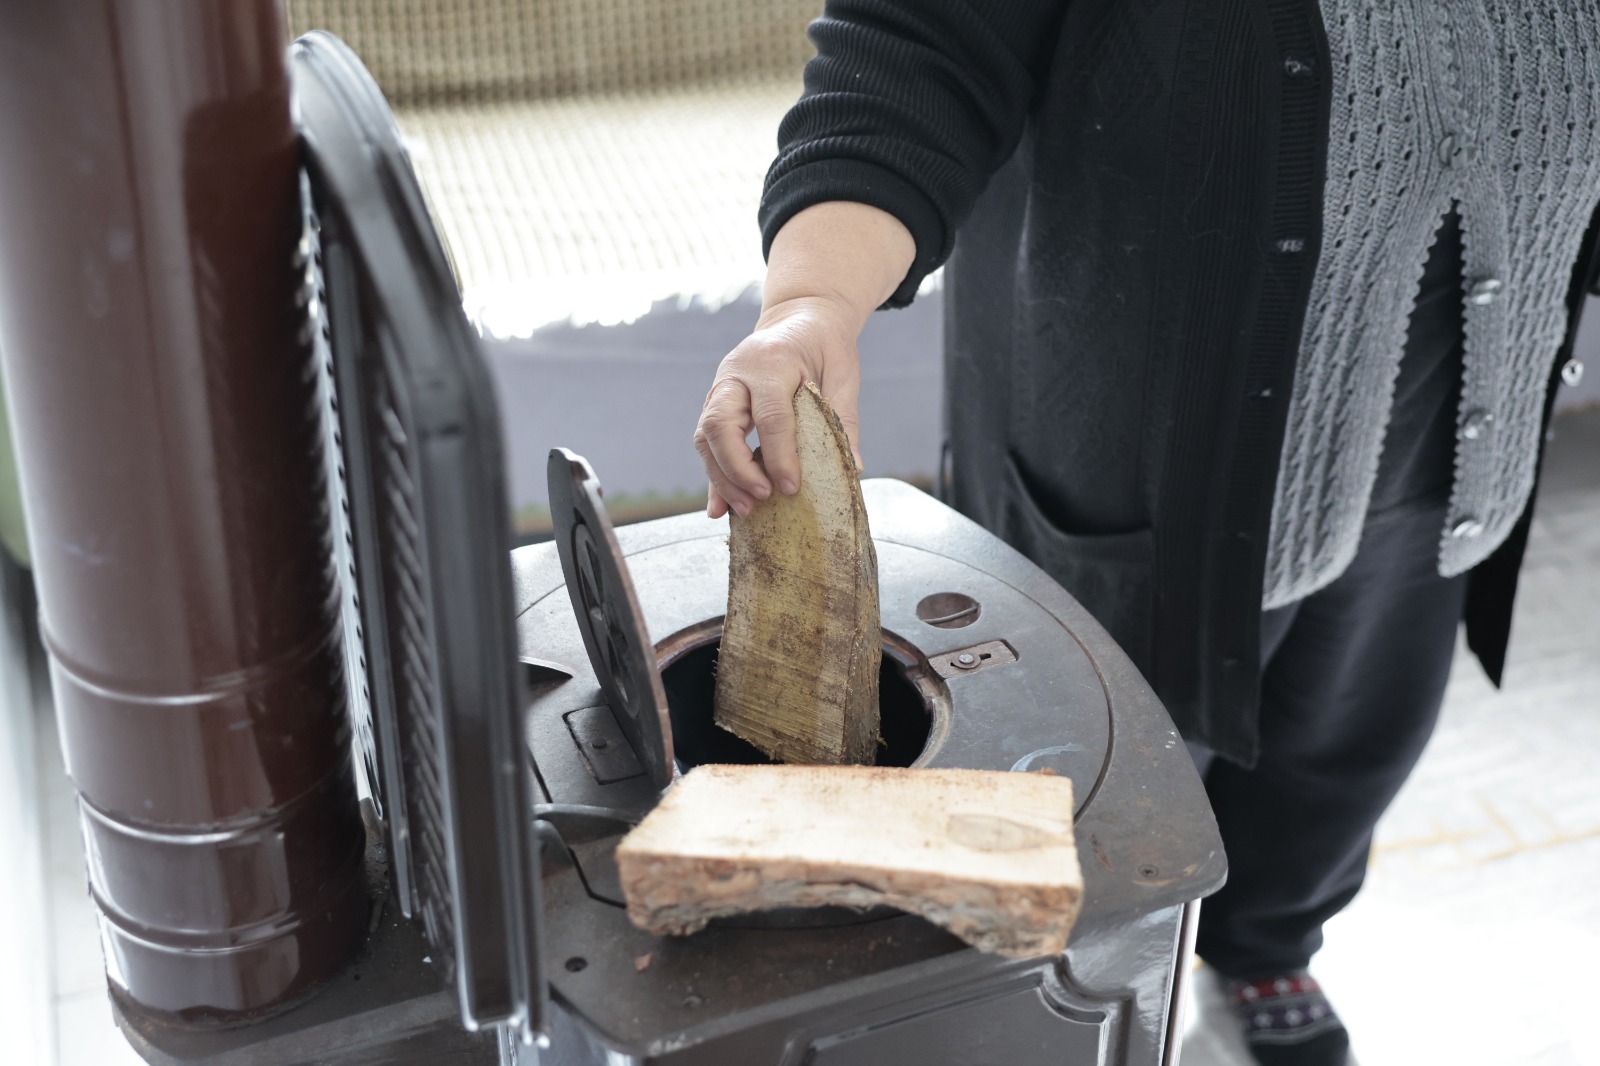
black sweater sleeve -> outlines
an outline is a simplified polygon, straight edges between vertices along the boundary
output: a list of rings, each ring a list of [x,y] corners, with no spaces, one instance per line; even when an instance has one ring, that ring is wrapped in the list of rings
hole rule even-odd
[[[866,203],[894,214],[914,235],[917,251],[911,270],[885,306],[909,305],[922,279],[947,259],[956,233],[991,174],[1007,160],[1019,141],[1034,93],[1054,50],[1054,39],[1066,0],[828,0],[824,13],[809,29],[819,53],[806,65],[804,94],[779,125],[779,154],[768,173],[760,209],[764,253],[781,227],[797,212],[818,203],[839,199]]]

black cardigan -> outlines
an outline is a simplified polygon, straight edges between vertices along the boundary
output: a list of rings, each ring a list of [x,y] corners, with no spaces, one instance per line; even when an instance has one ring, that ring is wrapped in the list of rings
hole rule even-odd
[[[888,305],[908,304],[923,276],[946,260],[946,493],[954,504],[1028,554],[1088,606],[1144,670],[1184,734],[1247,766],[1256,759],[1260,607],[1269,520],[1304,314],[1319,249],[1329,98],[1327,43],[1317,0],[831,0],[811,31],[819,54],[806,68],[806,93],[784,120],[760,212],[766,245],[793,213],[824,200],[861,200],[895,214],[916,238],[917,261]],[[1498,684],[1529,515],[1509,540],[1473,574],[1468,603],[1469,642]],[[1581,270],[1575,269],[1569,350],[1595,245],[1592,226]]]

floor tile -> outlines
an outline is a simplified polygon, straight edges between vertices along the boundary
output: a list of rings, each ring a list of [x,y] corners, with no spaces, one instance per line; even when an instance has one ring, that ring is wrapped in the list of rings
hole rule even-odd
[[[58,998],[56,1002],[57,1035],[60,1066],[143,1066],[143,1060],[133,1051],[113,1022],[108,996],[103,989]]]
[[[1363,1066],[1412,1066],[1420,1062],[1496,1066],[1598,1066],[1600,1033],[1590,1022],[1600,989],[1600,894],[1592,890],[1600,864],[1600,671],[1600,411],[1564,418],[1552,449],[1519,596],[1505,690],[1495,691],[1463,645],[1458,654],[1438,730],[1415,773],[1378,829],[1366,887],[1353,904],[1327,925],[1327,945],[1314,963],[1315,970],[1349,1027]],[[1215,990],[1203,983],[1184,1052],[1185,1066],[1249,1066]]]
[[[81,871],[70,874],[51,873],[48,884],[54,955],[54,994],[59,997],[94,992],[104,993],[105,979],[96,912]]]

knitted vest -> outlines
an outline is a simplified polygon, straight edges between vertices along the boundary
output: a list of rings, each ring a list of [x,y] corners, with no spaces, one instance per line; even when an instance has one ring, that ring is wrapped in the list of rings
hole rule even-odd
[[[1332,105],[1322,248],[1306,317],[1272,519],[1264,602],[1269,608],[1295,601],[1334,580],[1354,557],[1375,478],[1409,320],[1432,236],[1454,201],[1463,227],[1465,352],[1454,483],[1439,555],[1439,573],[1455,576],[1486,558],[1512,530],[1532,490],[1546,381],[1566,329],[1568,284],[1591,213],[1600,198],[1600,6],[1590,0],[1321,0],[1332,60]]]

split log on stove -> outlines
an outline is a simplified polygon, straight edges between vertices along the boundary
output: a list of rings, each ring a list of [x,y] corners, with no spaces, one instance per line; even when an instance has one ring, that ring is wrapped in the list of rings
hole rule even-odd
[[[880,650],[877,564],[850,444],[839,418],[814,384],[807,384],[793,398],[801,481],[796,495],[776,494],[758,504],[747,518],[730,511],[730,575],[728,610],[721,644],[715,701],[717,723],[780,761],[804,764],[871,764],[879,739],[878,681]]]

